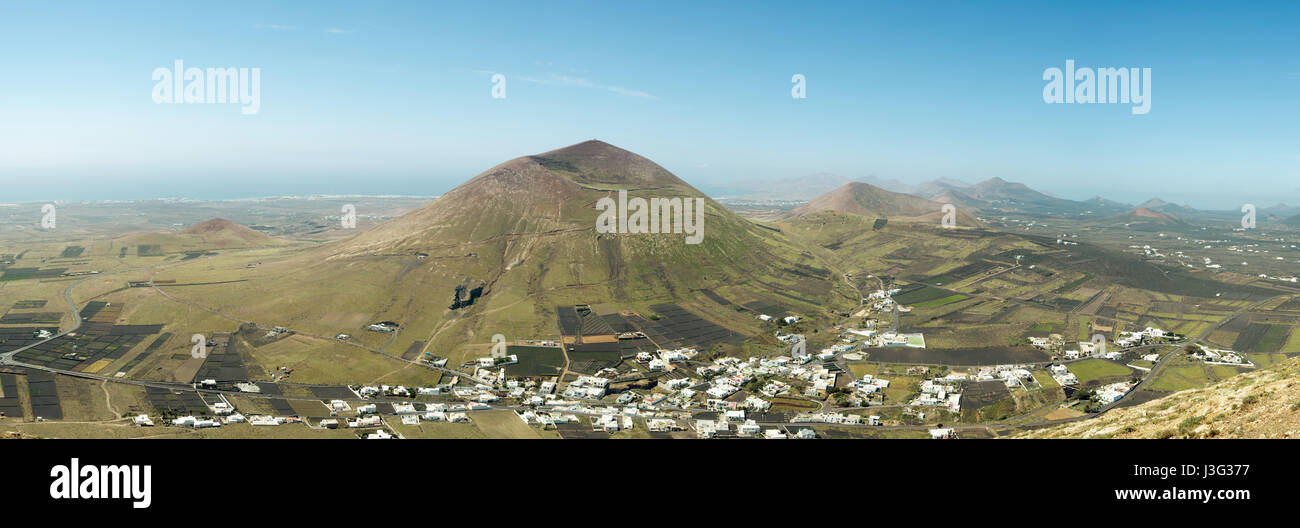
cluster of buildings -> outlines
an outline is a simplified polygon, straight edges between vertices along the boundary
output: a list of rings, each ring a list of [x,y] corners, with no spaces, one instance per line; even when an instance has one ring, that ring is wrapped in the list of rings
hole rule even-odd
[[[573,414],[567,414],[560,412],[551,412],[527,410],[517,412],[517,416],[527,425],[537,425],[541,426],[545,429],[555,429],[559,424],[570,423],[574,423],[578,421],[578,417]]]
[[[879,393],[890,386],[890,380],[875,377],[869,374],[865,374],[855,381],[850,384],[850,387],[854,389],[858,394],[869,395]]]
[[[220,427],[221,423],[215,420],[209,419],[202,419],[191,416],[183,416],[172,420],[172,425],[183,427],[189,427],[197,429]]]
[[[1062,344],[1063,339],[1060,334],[1053,334],[1045,337],[1037,336],[1031,336],[1027,338],[1031,346],[1032,346],[1041,350],[1048,350]]]
[[[892,295],[902,291],[898,288],[888,289],[877,290],[869,294],[863,301],[869,305],[870,309],[877,311],[888,311],[894,309],[896,302],[892,299]]]
[[[1234,351],[1221,349],[1214,349],[1199,344],[1193,345],[1193,349],[1189,353],[1189,357],[1194,360],[1203,361],[1208,364],[1238,366],[1255,366],[1251,362],[1241,355]]]
[[[1097,356],[1104,356],[1100,353],[1103,349],[1098,343],[1082,341],[1076,344],[1077,348],[1073,349],[1068,349],[1064,351],[1064,356],[1066,360],[1078,359],[1082,357]],[[1118,352],[1107,352],[1103,355],[1109,359],[1113,359],[1123,355]]]
[[[1093,399],[1104,405],[1116,402],[1132,389],[1134,383],[1124,382],[1118,382],[1098,388],[1094,394]]]
[[[1053,364],[1048,367],[1048,371],[1053,378],[1059,385],[1066,386],[1078,385],[1078,378],[1063,364]]]
[[[866,329],[847,329],[843,333],[856,335],[864,338],[861,345],[868,347],[901,347],[926,348],[924,337],[923,333],[902,333],[890,331],[880,332],[870,328]],[[839,352],[847,352],[857,347],[831,348]]]
[[[784,430],[777,428],[765,428],[754,420],[747,418],[745,412],[740,410],[722,412],[716,419],[705,419],[695,420],[694,425],[695,432],[699,438],[713,438],[721,436],[760,437],[771,439],[785,439],[789,437]],[[816,438],[816,433],[812,429],[804,428],[795,433],[795,438]]]
[[[760,393],[769,397],[774,397],[788,393],[792,387],[789,383],[786,383],[779,380],[771,380],[758,390]]]
[[[758,319],[769,322],[776,320],[778,320],[787,325],[796,323],[801,320],[798,316],[792,315],[786,316],[779,319],[769,315],[765,314],[759,314],[757,317]]]
[[[1032,379],[1033,375],[1027,366],[1023,365],[1008,364],[1006,365],[998,365],[991,367],[980,367],[972,378],[978,382],[999,380],[1003,381],[1008,389],[1018,386],[1024,387],[1026,381]]]
[[[1123,348],[1128,348],[1145,344],[1151,344],[1160,342],[1175,337],[1174,334],[1168,333],[1158,328],[1147,327],[1144,329],[1136,332],[1128,331],[1120,331],[1114,341],[1117,345]]]
[[[910,402],[911,405],[922,406],[937,406],[945,408],[950,411],[956,413],[960,412],[960,406],[961,394],[953,382],[942,378],[923,380],[920,385],[920,394]]]
[[[387,385],[351,387],[351,389],[359,398],[372,398],[384,396],[389,396],[403,398],[409,398],[415,396],[432,396],[446,393],[452,390],[453,385],[449,383],[447,384],[441,384],[435,387],[427,387],[409,388],[402,386],[391,386]]]
[[[1104,344],[1100,342],[1082,341],[1073,344],[1073,348],[1065,348],[1064,338],[1059,334],[1052,334],[1046,337],[1028,337],[1029,343],[1036,348],[1046,351],[1062,350],[1065,360],[1071,360],[1086,357],[1103,357],[1107,359],[1116,359],[1123,355],[1120,351],[1106,351]]]
[[[636,353],[636,361],[646,364],[648,369],[655,372],[669,370],[669,366],[674,363],[683,363],[697,356],[699,352],[693,348],[680,348],[672,350],[660,349],[653,354],[644,351]]]
[[[580,376],[578,379],[568,385],[562,394],[566,398],[591,399],[599,399],[606,395],[610,379],[593,376]]]
[[[899,347],[926,348],[924,337],[922,333],[902,333],[887,331],[867,339],[868,346],[879,347]]]
[[[928,430],[932,439],[949,439],[956,438],[955,431],[953,428],[937,428]]]

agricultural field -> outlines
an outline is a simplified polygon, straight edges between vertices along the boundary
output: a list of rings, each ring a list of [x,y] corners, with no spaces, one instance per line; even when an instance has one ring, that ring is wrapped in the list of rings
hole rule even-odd
[[[1244,352],[1275,352],[1280,351],[1293,327],[1275,324],[1250,323],[1239,335],[1233,345],[1233,349]]]
[[[1095,382],[1105,382],[1109,380],[1121,381],[1126,377],[1132,375],[1133,371],[1129,368],[1107,360],[1099,359],[1089,359],[1081,361],[1069,363],[1068,368],[1078,379],[1081,386],[1100,384]]]
[[[1149,386],[1149,390],[1172,392],[1202,387],[1214,382],[1234,376],[1240,372],[1236,367],[1212,365],[1207,365],[1182,358],[1177,358],[1170,361],[1156,376]]]

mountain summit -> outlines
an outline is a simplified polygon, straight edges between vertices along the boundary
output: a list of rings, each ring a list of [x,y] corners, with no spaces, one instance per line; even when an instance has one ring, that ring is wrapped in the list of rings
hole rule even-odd
[[[514,241],[534,236],[547,237],[594,228],[597,211],[594,205],[599,198],[613,195],[619,190],[647,197],[705,198],[711,221],[716,217],[725,224],[749,224],[708,199],[699,191],[654,162],[631,152],[598,140],[590,140],[539,154],[516,158],[491,168],[425,205],[346,241],[336,249],[336,256],[402,253],[432,250],[449,246],[496,240]]]

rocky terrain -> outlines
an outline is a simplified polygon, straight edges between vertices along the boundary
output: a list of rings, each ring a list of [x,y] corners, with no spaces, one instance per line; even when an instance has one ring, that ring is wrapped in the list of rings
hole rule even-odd
[[[1024,438],[1300,438],[1300,358],[1294,358],[1270,368],[1238,375],[1207,387],[1183,391],[1138,406],[1112,410],[1100,418],[1032,431],[1018,436]]]

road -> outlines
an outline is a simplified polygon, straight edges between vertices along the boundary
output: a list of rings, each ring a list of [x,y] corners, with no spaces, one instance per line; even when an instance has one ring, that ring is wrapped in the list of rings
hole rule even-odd
[[[123,273],[125,271],[106,274],[101,274],[91,275],[79,280],[75,281],[64,290],[64,298],[72,313],[74,322],[71,328],[64,330],[49,338],[17,349],[0,355],[0,365],[10,364],[28,366],[23,364],[12,361],[13,356],[19,353],[32,348],[49,342],[74,332],[81,327],[83,321],[81,317],[80,312],[72,298],[71,294],[73,287],[91,279]]]

